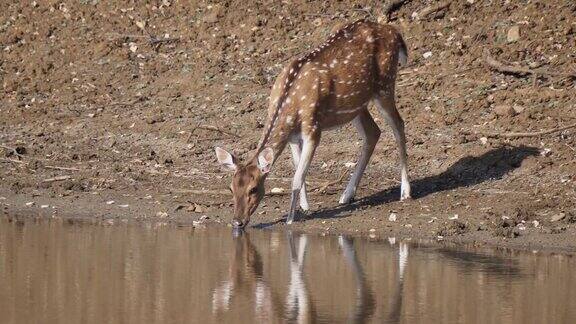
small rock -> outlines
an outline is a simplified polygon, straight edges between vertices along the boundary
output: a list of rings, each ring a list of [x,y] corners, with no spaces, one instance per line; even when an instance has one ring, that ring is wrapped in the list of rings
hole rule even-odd
[[[482,137],[479,139],[482,145],[486,145],[488,142],[488,138],[486,137]]]
[[[456,214],[454,215],[450,217],[449,216],[449,220],[456,220],[460,217],[458,216],[460,215]]]
[[[510,43],[518,41],[520,38],[520,29],[519,25],[514,25],[508,30],[507,37],[507,41]]]
[[[345,165],[345,167],[350,168],[355,166],[357,164],[354,162],[346,162]]]
[[[209,219],[209,216],[205,215],[203,215],[200,217],[200,221],[204,221]]]
[[[27,206],[32,206],[36,203],[32,202],[28,202],[24,204]]]
[[[49,205],[41,205],[40,208],[45,209],[45,208],[49,208]]]
[[[123,208],[127,208],[130,206],[127,204],[122,204],[124,205],[119,205],[119,207]]]
[[[397,219],[397,214],[395,213],[390,213],[388,220],[392,222],[395,222]]]
[[[431,57],[433,55],[431,51],[428,51],[424,53],[423,56],[426,60],[427,59]]]
[[[161,212],[157,212],[156,215],[156,216],[160,218],[164,218],[168,217],[168,213],[160,211]]]
[[[551,149],[547,148],[544,148],[544,149],[540,151],[540,155],[545,157],[550,156],[552,152]]]
[[[374,234],[369,234],[369,238],[374,239],[376,238],[376,235]]]
[[[532,223],[534,227],[537,227],[535,228],[539,227],[540,223],[538,222],[540,221],[534,220]]]
[[[390,237],[389,236],[388,241],[390,245],[394,245],[396,242],[396,238],[394,237]]]
[[[373,232],[377,231],[373,228],[372,228],[368,231]]]
[[[279,194],[284,192],[284,189],[283,188],[275,187],[273,188],[272,188],[270,192],[273,194]]]
[[[508,117],[516,115],[516,111],[512,106],[506,105],[498,105],[493,108],[495,114],[499,116]]]
[[[566,214],[564,213],[558,213],[560,214],[553,215],[550,219],[551,222],[556,222],[561,220],[565,218]]]
[[[131,52],[135,53],[137,51],[138,47],[135,43],[130,43],[129,48]]]
[[[115,203],[115,201],[113,200],[108,201],[106,203],[107,205],[111,205]]]
[[[135,23],[137,27],[143,30],[144,30],[145,26],[146,26],[146,22],[144,21],[136,21]]]
[[[204,211],[202,207],[203,206],[197,205],[199,204],[194,204],[193,207],[193,211],[197,213],[202,213]]]
[[[518,114],[522,113],[525,109],[525,107],[518,105],[514,105],[513,107],[513,111],[514,110],[516,114]]]

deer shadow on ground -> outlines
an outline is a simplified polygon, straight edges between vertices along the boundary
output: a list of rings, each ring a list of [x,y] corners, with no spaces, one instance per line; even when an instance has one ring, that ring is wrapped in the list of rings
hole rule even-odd
[[[454,163],[444,172],[411,181],[412,193],[412,198],[417,199],[425,197],[431,194],[463,187],[469,187],[490,180],[499,179],[511,171],[519,167],[527,157],[538,155],[539,151],[536,147],[522,146],[503,146],[487,152],[479,156],[467,156]],[[347,205],[343,205],[332,208],[327,208],[316,211],[305,217],[300,217],[301,222],[309,219],[343,218],[349,216],[351,212],[358,209],[376,206],[399,200],[400,194],[400,186],[395,186],[358,199]],[[262,228],[274,225],[284,220],[280,219],[271,222],[257,225],[255,227]]]

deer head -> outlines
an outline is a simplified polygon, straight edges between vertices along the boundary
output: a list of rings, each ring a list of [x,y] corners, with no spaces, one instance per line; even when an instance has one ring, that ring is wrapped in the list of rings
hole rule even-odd
[[[241,164],[235,156],[220,147],[216,147],[215,150],[218,162],[228,171],[234,172],[230,188],[233,195],[234,213],[232,224],[235,228],[243,228],[249,223],[251,215],[254,213],[265,194],[264,181],[272,165],[274,158],[274,154],[272,148],[266,148],[245,164]]]

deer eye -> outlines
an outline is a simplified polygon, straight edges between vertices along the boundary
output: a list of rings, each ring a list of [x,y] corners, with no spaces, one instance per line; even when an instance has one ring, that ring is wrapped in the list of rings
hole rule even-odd
[[[249,194],[256,194],[258,192],[258,188],[256,187],[252,187],[249,192]]]

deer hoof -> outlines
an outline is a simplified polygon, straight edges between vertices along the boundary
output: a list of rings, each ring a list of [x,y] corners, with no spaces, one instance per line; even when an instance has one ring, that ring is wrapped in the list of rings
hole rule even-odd
[[[339,203],[342,204],[348,204],[352,202],[354,197],[353,198],[353,194],[349,194],[346,192],[344,192],[339,200]]]

